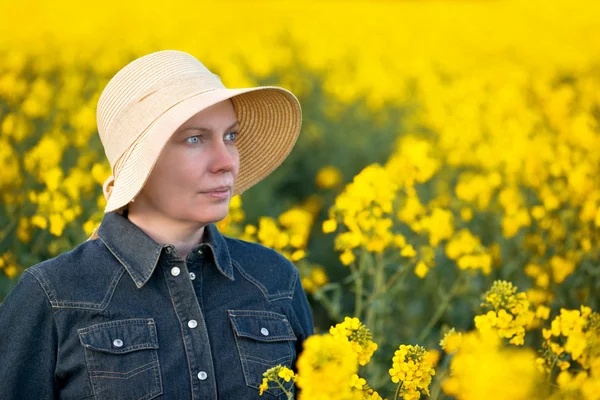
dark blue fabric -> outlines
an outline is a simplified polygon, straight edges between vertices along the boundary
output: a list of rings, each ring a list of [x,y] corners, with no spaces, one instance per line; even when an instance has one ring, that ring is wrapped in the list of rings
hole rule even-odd
[[[158,244],[123,215],[112,212],[105,214],[96,240],[84,242],[69,252],[26,269],[16,285],[0,307],[0,399],[93,399],[130,400],[153,399],[285,399],[281,389],[272,388],[259,398],[259,388],[264,370],[279,364],[294,368],[304,340],[314,333],[312,314],[296,268],[291,262],[275,251],[260,245],[222,236],[214,224],[206,225],[206,241],[196,246],[183,261],[174,246]]]

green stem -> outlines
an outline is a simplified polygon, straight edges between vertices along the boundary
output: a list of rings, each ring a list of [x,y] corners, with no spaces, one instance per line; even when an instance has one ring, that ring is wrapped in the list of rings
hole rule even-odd
[[[283,385],[278,378],[275,382],[278,384],[278,385],[283,391],[286,395],[288,400],[294,400],[292,391],[288,391]]]
[[[367,300],[367,305],[368,303],[366,314],[365,325],[370,329],[371,329],[374,337],[378,337],[380,332],[378,328],[373,325],[375,320],[381,320],[377,316],[378,312],[381,308],[372,306],[374,301],[378,299],[384,293],[385,279],[384,263],[381,254],[377,254],[374,267],[375,271],[375,278],[372,293]]]
[[[0,232],[0,245],[7,239],[14,229],[17,224],[18,219],[14,218],[10,223],[4,230]]]
[[[443,380],[444,376],[449,375],[445,369],[440,375],[436,374],[434,383],[431,390],[431,394],[430,398],[433,400],[437,400],[438,399],[441,392],[441,387],[440,385]]]
[[[339,312],[339,307],[335,306],[333,303],[323,291],[318,290],[314,295],[315,299],[316,299],[324,306],[327,311],[329,317],[333,320],[337,321],[341,320],[341,315]]]
[[[34,240],[31,246],[31,254],[38,255],[41,250],[41,246],[42,246],[46,243],[45,241],[50,233],[49,231],[50,227],[48,226],[47,228],[40,231],[38,235]]]
[[[372,293],[367,300],[367,304],[371,304],[377,300],[379,296],[384,295],[389,292],[389,291],[395,284],[397,280],[404,276],[409,269],[401,265],[394,273],[385,283],[384,287],[377,293]]]
[[[381,253],[380,253],[376,255],[376,266],[375,264],[376,270],[376,286],[375,288],[377,293],[379,293],[383,291],[385,286],[385,272],[384,267],[385,267]]]
[[[391,288],[400,277],[402,275],[406,272],[406,268],[399,267],[390,278],[385,285],[383,291],[385,292]]]
[[[363,277],[362,275],[364,267],[365,257],[365,253],[363,249],[360,254],[359,268],[357,270],[354,262],[349,265],[355,278],[355,299],[354,316],[360,319],[362,316],[362,311],[363,305],[362,301],[363,293]]]
[[[460,274],[458,278],[455,281],[450,291],[443,299],[440,305],[437,309],[435,314],[431,317],[426,326],[416,341],[419,343],[423,342],[428,336],[435,325],[439,320],[449,306],[451,301],[462,284],[463,278],[462,280],[463,274]]]
[[[394,400],[396,400],[400,398],[399,395],[400,397],[400,392],[403,385],[403,381],[402,383],[398,384],[394,397]]]
[[[548,373],[547,383],[550,383],[552,379],[554,367],[556,366],[557,361],[558,361],[560,356],[556,354],[555,354],[554,358],[550,367],[550,369]]]

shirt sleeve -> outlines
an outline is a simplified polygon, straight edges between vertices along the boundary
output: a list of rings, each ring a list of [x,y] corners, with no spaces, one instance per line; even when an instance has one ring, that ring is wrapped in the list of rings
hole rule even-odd
[[[52,307],[44,291],[35,277],[26,270],[21,276],[17,284],[11,291],[0,306],[0,392],[5,400],[27,399],[58,399],[54,377],[57,355],[57,332]]]

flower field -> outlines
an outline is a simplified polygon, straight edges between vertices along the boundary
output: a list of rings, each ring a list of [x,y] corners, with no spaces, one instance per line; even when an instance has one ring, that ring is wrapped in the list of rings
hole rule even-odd
[[[266,372],[261,391],[266,399],[272,386],[294,395],[292,385],[300,388],[300,399],[600,399],[600,19],[600,2],[571,0],[385,1],[245,1],[197,2],[106,1],[92,11],[71,0],[43,2],[39,0],[20,5],[0,2],[0,189],[0,301],[27,267],[69,250],[85,240],[102,219],[104,204],[101,185],[110,172],[96,129],[95,106],[101,90],[115,72],[133,58],[156,50],[172,48],[190,52],[220,76],[228,88],[273,84],[291,89],[300,99],[304,117],[301,138],[289,157],[275,173],[231,202],[229,217],[218,225],[224,233],[275,248],[297,265],[312,306],[318,335],[308,338],[296,372],[279,366]]]

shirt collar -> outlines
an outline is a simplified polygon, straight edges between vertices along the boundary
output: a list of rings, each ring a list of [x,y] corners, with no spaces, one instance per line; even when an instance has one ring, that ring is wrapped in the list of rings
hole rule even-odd
[[[160,244],[155,241],[136,225],[123,215],[114,211],[105,214],[98,230],[98,236],[111,252],[126,269],[138,288],[142,287],[149,279],[157,265],[162,251],[167,248],[170,244]],[[191,251],[195,253],[202,248],[207,247],[211,249],[217,269],[230,280],[234,280],[233,268],[226,241],[214,224],[205,225],[206,241],[195,246]]]

